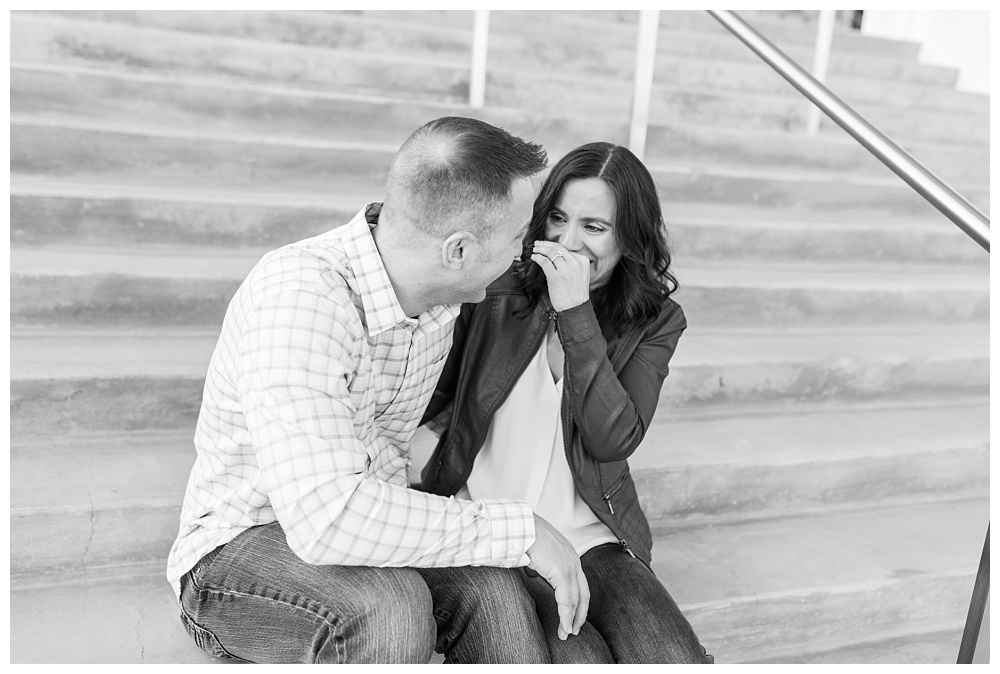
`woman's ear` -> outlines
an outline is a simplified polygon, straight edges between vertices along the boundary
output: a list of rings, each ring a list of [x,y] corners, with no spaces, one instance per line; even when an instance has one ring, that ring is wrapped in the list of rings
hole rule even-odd
[[[442,262],[446,268],[457,271],[462,269],[464,265],[468,262],[473,252],[475,245],[475,239],[470,232],[462,231],[451,233],[442,243]]]

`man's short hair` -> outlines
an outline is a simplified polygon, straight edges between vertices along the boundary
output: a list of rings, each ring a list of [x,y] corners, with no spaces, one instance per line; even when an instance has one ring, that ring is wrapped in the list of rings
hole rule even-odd
[[[544,169],[547,162],[546,151],[539,145],[525,141],[499,128],[476,119],[459,117],[444,117],[430,122],[419,128],[403,143],[390,168],[383,214],[394,223],[407,223],[417,232],[436,239],[459,229],[468,230],[483,242],[489,241],[497,224],[510,213],[512,185],[518,180],[531,177]]]

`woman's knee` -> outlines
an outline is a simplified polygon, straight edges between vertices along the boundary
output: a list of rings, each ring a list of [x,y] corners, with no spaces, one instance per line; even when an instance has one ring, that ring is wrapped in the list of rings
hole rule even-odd
[[[535,604],[525,588],[520,570],[494,567],[477,567],[475,582],[465,584],[462,596],[463,602],[476,607],[481,610],[488,610],[495,620],[512,619],[519,619],[525,616],[535,616]]]

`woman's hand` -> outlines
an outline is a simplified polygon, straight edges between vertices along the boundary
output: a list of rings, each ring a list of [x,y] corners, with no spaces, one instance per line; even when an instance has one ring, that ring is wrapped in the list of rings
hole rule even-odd
[[[589,299],[590,261],[585,256],[570,252],[559,243],[539,240],[534,242],[531,260],[540,266],[546,276],[550,301],[554,310],[560,312],[585,303]]]

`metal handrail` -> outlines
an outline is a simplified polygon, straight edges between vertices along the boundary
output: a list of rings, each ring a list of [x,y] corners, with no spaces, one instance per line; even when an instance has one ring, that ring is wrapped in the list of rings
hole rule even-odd
[[[783,53],[773,44],[732,11],[726,10],[707,10],[710,14],[850,134],[924,198],[986,250],[990,251],[989,217],[924,166]]]

